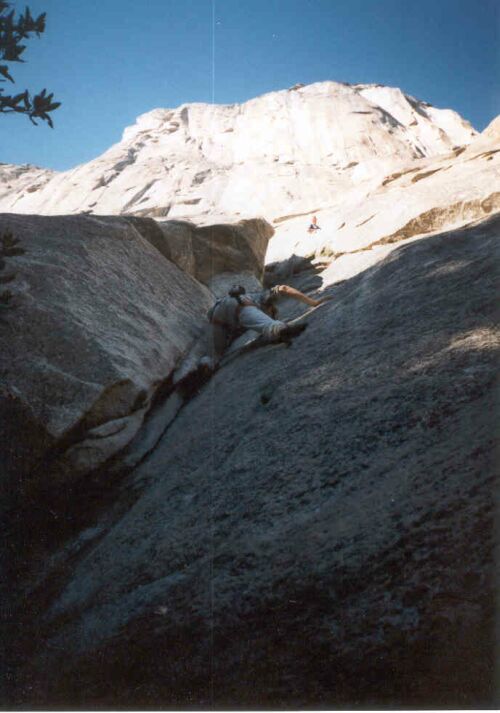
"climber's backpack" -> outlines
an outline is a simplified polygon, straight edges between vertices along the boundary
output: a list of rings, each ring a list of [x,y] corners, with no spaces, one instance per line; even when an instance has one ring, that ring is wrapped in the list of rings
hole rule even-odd
[[[213,316],[215,311],[217,307],[221,302],[224,298],[220,298],[216,300],[216,301],[212,306],[207,312],[207,317],[208,321],[212,323],[213,321]]]
[[[257,306],[254,302],[248,300],[244,303],[241,298],[241,296],[247,293],[244,287],[240,285],[236,285],[229,290],[227,296],[236,300],[238,304],[235,315],[236,320],[236,324],[232,325],[225,322],[214,317],[215,312],[218,306],[226,297],[224,297],[217,299],[213,306],[207,311],[207,318],[210,323],[222,326],[233,331],[239,330],[238,323],[239,314],[242,308],[242,307],[252,305]]]

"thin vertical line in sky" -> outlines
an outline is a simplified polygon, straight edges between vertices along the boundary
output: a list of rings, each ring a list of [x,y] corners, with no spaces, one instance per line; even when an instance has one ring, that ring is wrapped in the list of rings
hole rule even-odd
[[[210,655],[210,703],[212,710],[214,706],[214,658],[215,654],[214,649],[214,487],[215,465],[215,406],[213,378],[210,385],[210,397],[209,404],[211,423],[211,463],[209,505],[210,510],[209,513],[210,562],[209,566],[210,580]],[[215,0],[212,0],[212,38],[211,49],[212,53],[211,72],[211,95],[212,105],[215,105]],[[212,265],[213,267],[213,246],[210,255]]]
[[[212,103],[215,104],[215,0],[212,0],[212,51],[211,82],[211,87]]]

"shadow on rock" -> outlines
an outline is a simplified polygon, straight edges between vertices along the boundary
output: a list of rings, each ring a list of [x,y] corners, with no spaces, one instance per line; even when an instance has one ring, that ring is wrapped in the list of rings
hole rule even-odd
[[[497,593],[495,543],[495,459],[497,395],[494,390],[499,350],[496,297],[499,217],[399,247],[379,264],[334,288],[335,299],[310,313],[308,330],[293,349],[258,350],[227,365],[180,412],[160,444],[134,476],[145,483],[134,504],[84,554],[60,559],[66,576],[45,599],[33,597],[15,659],[28,661],[12,700],[89,707],[393,707],[492,707],[495,703],[495,628]]]
[[[272,287],[279,284],[289,282],[293,277],[293,286],[302,291],[308,291],[318,289],[321,287],[323,281],[319,274],[326,265],[319,263],[313,263],[314,256],[304,257],[293,254],[285,260],[266,265],[263,281],[265,287]]]

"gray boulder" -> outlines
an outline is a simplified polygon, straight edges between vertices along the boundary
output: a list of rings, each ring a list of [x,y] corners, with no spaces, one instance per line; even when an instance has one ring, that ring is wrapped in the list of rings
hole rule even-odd
[[[247,270],[261,274],[267,240],[273,231],[264,221],[246,221],[236,226],[216,226],[197,229],[189,224],[157,223],[151,219],[75,215],[50,217],[6,214],[0,215],[0,232],[11,231],[26,252],[7,260],[17,277],[9,286],[15,296],[0,328],[0,367],[3,379],[0,392],[0,428],[2,488],[16,490],[19,475],[30,473],[31,480],[44,479],[47,470],[51,470],[53,487],[60,477],[65,483],[99,467],[123,449],[139,430],[156,390],[169,379],[203,333],[206,312],[214,297],[203,283],[219,271]]]
[[[262,218],[248,220],[242,220],[234,224],[220,224],[205,226],[196,226],[186,221],[165,221],[157,222],[164,235],[164,248],[156,245],[165,255],[185,271],[206,285],[220,273],[236,273],[251,272],[258,280],[262,278],[264,270],[264,260],[269,239],[274,235],[274,228]]]

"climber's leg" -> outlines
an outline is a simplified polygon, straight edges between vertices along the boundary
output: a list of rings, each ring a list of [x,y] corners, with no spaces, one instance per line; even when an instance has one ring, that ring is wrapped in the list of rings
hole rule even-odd
[[[274,320],[257,307],[253,306],[245,306],[240,310],[239,321],[240,325],[246,329],[254,330],[271,341],[279,337],[280,333],[286,328],[287,324],[279,320]]]

